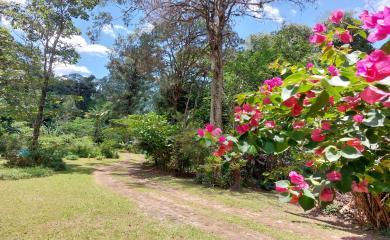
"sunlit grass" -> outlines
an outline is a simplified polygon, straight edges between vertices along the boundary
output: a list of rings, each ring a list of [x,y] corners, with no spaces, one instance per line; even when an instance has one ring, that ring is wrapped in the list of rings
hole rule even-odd
[[[95,166],[110,164],[119,160],[80,159],[67,162],[71,168],[67,171],[43,178],[26,179],[15,181],[0,181],[0,233],[1,239],[214,239],[213,237],[199,230],[184,224],[179,226],[168,222],[159,223],[140,213],[132,202],[96,185],[91,174]]]

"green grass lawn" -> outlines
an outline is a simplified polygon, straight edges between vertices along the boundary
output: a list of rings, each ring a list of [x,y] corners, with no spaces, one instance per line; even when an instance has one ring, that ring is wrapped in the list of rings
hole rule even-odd
[[[0,180],[0,239],[215,239],[214,237],[192,227],[185,225],[179,226],[169,222],[157,222],[142,214],[132,202],[96,185],[91,174],[95,165],[110,164],[119,160],[80,159],[66,162],[71,166],[68,171],[55,174],[47,177],[17,180]]]

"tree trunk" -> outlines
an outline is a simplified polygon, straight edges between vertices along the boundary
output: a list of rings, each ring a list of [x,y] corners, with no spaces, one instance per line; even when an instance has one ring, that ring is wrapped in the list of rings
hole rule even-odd
[[[357,210],[356,217],[358,221],[359,221],[361,225],[365,225],[367,223],[371,224],[373,228],[378,229],[376,230],[382,229],[386,229],[390,228],[390,210],[386,203],[390,197],[390,193],[380,193],[376,195],[369,193],[353,193],[354,200],[355,206]]]
[[[241,188],[241,173],[240,168],[236,168],[232,170],[233,180],[233,182],[231,186],[231,190],[236,191],[240,190]]]
[[[48,86],[49,78],[48,74],[45,74],[44,79],[44,85],[41,90],[41,96],[39,101],[38,110],[38,111],[33,128],[33,135],[31,148],[32,150],[36,150],[38,146],[40,133],[40,129],[42,125],[43,121],[43,117],[46,99]]]
[[[211,85],[211,105],[210,118],[210,122],[217,127],[222,128],[222,106],[224,93],[223,72],[223,67],[222,44],[222,33],[221,36],[211,39],[211,70],[213,74],[213,77]]]

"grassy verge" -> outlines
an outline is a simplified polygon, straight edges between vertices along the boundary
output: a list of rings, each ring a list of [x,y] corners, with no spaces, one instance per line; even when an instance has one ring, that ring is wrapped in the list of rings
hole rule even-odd
[[[91,175],[95,165],[110,164],[119,160],[106,160],[80,159],[78,160],[68,161],[69,170],[44,178],[23,179],[18,181],[0,181],[0,233],[1,239],[215,239],[214,237],[190,226],[184,225],[179,226],[169,222],[159,222],[152,220],[138,211],[134,204],[114,193],[108,191],[96,185]]]
[[[44,177],[49,176],[53,174],[53,170],[52,170],[48,168],[38,166],[36,167],[31,167],[21,168],[11,167],[13,168],[6,167],[1,164],[0,165],[0,180],[14,180],[31,178],[38,177]]]

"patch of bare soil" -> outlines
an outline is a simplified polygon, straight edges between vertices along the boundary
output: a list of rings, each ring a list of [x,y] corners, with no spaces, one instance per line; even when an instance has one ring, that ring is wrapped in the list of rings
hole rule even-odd
[[[146,213],[155,218],[162,220],[171,220],[176,223],[183,224],[188,224],[225,239],[275,239],[267,235],[234,224],[216,220],[208,215],[203,214],[191,205],[202,206],[212,212],[234,215],[251,220],[276,231],[281,230],[310,239],[340,239],[349,240],[357,239],[375,239],[372,236],[360,234],[350,229],[341,222],[334,222],[330,219],[322,219],[302,218],[302,221],[291,221],[287,219],[283,219],[283,215],[290,214],[302,216],[302,213],[288,212],[282,213],[280,209],[275,209],[275,207],[271,207],[265,211],[251,211],[247,209],[237,208],[227,206],[219,202],[204,198],[167,185],[159,183],[157,180],[146,176],[151,173],[143,168],[141,163],[137,156],[127,153],[121,155],[123,161],[114,165],[100,168],[94,173],[97,183],[112,190],[133,201]],[[124,170],[127,178],[125,182],[114,179],[112,175]],[[136,188],[142,187],[148,189],[157,191],[140,191]],[[319,225],[324,228],[315,227]]]

